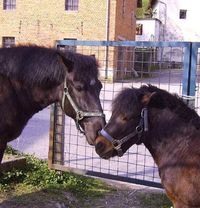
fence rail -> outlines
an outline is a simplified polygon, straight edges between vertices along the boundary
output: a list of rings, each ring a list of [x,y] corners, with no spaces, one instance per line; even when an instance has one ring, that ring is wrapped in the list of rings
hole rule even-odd
[[[199,112],[200,108],[199,97],[199,69],[200,63],[199,53],[200,43],[182,42],[145,42],[123,41],[79,41],[59,40],[56,45],[65,50],[76,50],[76,52],[95,55],[99,63],[100,77],[103,84],[103,88],[100,95],[100,99],[107,119],[109,119],[111,112],[111,103],[116,94],[124,87],[139,87],[143,84],[153,84],[172,93],[176,93],[180,95]],[[157,187],[161,187],[160,180],[157,168],[149,152],[143,145],[131,147],[127,153],[121,158],[113,158],[109,160],[103,160],[95,153],[94,148],[88,145],[85,138],[77,131],[74,122],[70,118],[65,116],[61,110],[59,104],[52,105],[51,120],[50,142],[49,153],[49,166],[54,169],[63,170],[124,181]]]

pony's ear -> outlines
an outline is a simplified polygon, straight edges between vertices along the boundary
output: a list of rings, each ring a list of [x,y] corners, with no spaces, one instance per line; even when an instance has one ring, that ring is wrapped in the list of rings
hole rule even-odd
[[[150,93],[143,95],[143,96],[141,100],[142,104],[145,106],[157,108],[161,109],[165,108],[165,103],[161,95],[159,94],[161,93],[155,92],[151,93]]]
[[[68,72],[72,72],[74,65],[74,63],[70,60],[63,56],[62,54],[58,53],[60,61],[66,66]]]

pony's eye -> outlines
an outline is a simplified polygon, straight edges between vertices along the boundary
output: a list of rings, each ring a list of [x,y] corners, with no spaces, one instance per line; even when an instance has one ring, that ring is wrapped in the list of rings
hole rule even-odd
[[[124,121],[128,121],[128,118],[127,117],[123,117],[122,120]]]
[[[78,92],[81,92],[83,89],[83,87],[81,86],[77,86],[75,87]]]
[[[121,120],[126,121],[128,120],[128,117],[125,115],[121,115],[120,118],[121,116]]]

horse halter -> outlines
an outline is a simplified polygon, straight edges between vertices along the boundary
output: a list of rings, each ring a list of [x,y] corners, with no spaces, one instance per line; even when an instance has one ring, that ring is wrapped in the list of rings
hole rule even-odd
[[[115,139],[108,133],[103,129],[98,133],[112,143],[113,147],[117,152],[118,156],[123,156],[124,152],[122,150],[122,145],[137,135],[138,136],[138,140],[134,143],[136,143],[141,139],[142,135],[143,132],[147,132],[149,128],[148,125],[148,111],[146,107],[142,109],[141,113],[141,117],[139,123],[136,127],[134,132],[131,133],[119,140]]]
[[[79,121],[80,121],[86,117],[105,117],[105,114],[101,112],[88,112],[80,110],[73,100],[70,94],[69,95],[69,91],[65,80],[64,85],[64,89],[62,98],[62,102],[61,106],[64,112],[65,100],[66,96],[68,99],[68,100],[76,113],[76,119],[75,121],[77,129],[82,133],[85,134],[84,130],[81,127],[79,123]]]

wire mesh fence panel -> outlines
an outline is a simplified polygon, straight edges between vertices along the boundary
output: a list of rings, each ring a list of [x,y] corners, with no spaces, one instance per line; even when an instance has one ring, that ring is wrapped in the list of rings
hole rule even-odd
[[[189,44],[185,43],[181,44],[170,43],[166,44],[152,43],[149,44],[133,42],[113,42],[109,45],[96,42],[91,44],[85,43],[80,45],[76,42],[73,43],[76,45],[76,52],[88,55],[94,55],[98,61],[100,78],[103,86],[100,96],[101,103],[108,122],[111,115],[111,110],[112,102],[115,97],[123,88],[130,87],[139,87],[145,84],[151,84],[168,91],[171,93],[175,93],[181,96],[184,92],[183,85],[188,63],[187,56]],[[147,149],[142,145],[134,145],[121,157],[117,157],[106,160],[102,159],[97,155],[93,146],[88,145],[84,136],[77,131],[74,121],[68,117],[65,116],[63,158],[63,166],[68,168],[84,170],[88,174],[116,179],[126,181],[154,186],[160,186],[160,180],[157,167],[152,157]],[[196,80],[197,80],[195,100],[195,107],[199,112],[199,101],[199,56],[198,56]]]

